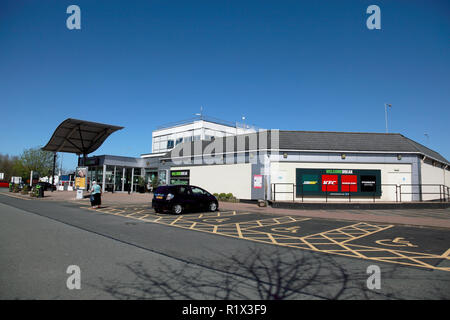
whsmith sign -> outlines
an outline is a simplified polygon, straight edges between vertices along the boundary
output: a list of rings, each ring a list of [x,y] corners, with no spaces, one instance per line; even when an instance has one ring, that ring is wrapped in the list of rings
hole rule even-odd
[[[327,195],[334,196],[332,195],[343,196],[347,195],[356,196],[381,196],[381,170],[364,170],[342,169],[296,169],[296,196],[299,197],[313,195],[323,196]]]

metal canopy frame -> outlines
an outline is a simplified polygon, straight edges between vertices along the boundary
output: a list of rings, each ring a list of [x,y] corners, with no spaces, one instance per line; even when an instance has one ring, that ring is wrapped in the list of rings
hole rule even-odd
[[[42,150],[54,152],[52,180],[54,185],[54,180],[56,160],[56,156],[57,152],[76,153],[78,156],[83,155],[83,160],[84,164],[88,154],[97,150],[109,136],[116,131],[123,129],[124,127],[117,126],[69,118],[68,118],[57,127],[48,143],[42,148]]]
[[[97,150],[109,136],[116,131],[123,129],[123,127],[74,119],[69,118],[64,121],[57,127],[47,145],[42,148],[42,150],[54,152],[62,152],[73,153],[84,156]]]

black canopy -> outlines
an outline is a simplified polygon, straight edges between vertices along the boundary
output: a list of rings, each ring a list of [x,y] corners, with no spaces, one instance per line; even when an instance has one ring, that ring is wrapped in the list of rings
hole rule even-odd
[[[41,149],[48,151],[74,153],[80,155],[86,155],[93,152],[99,148],[108,137],[110,135],[114,132],[123,129],[123,127],[74,119],[69,118],[62,122],[56,129],[48,143]]]

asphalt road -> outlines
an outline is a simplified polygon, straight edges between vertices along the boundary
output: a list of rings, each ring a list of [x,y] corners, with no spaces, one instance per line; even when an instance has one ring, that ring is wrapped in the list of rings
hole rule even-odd
[[[192,230],[84,209],[73,203],[14,199],[0,193],[0,299],[450,299],[450,272],[347,257],[252,241]],[[410,237],[433,239],[433,241],[424,241],[427,251],[442,250],[449,239],[449,231],[441,229],[417,228],[407,230]],[[381,289],[367,289],[367,267],[376,264],[381,269]],[[66,283],[70,275],[66,271],[71,264],[80,267],[81,289],[68,290]],[[310,228],[321,229],[321,224],[343,224],[338,221],[319,220],[310,223]]]

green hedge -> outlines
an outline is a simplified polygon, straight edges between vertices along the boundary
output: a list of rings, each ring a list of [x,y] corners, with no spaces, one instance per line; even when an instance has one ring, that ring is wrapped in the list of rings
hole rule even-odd
[[[213,194],[218,200],[219,201],[238,202],[238,199],[235,197],[234,197],[232,193],[215,193]]]

